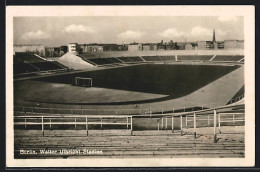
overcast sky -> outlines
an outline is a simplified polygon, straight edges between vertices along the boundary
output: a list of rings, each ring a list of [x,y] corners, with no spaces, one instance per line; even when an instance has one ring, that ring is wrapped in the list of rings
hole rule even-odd
[[[152,16],[144,17],[109,17],[101,17],[97,16],[93,17],[86,17],[14,17],[14,44],[41,44],[47,46],[55,46],[66,45],[71,42],[84,43],[119,43],[117,44],[136,42],[144,43],[151,42],[159,42],[163,39],[166,43],[171,40],[175,42],[188,40],[186,41],[212,40],[213,29],[216,29],[216,41],[222,41],[228,39],[244,39],[244,34],[243,17],[186,17],[188,16],[182,17],[170,17],[160,16],[156,17]]]

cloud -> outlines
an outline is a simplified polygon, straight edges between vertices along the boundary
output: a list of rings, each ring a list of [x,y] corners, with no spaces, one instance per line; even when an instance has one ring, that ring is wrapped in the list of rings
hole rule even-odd
[[[193,28],[192,27],[191,34],[191,35],[195,37],[203,36],[207,35],[205,36],[212,35],[213,34],[213,30],[211,30],[207,28],[201,26],[197,26]]]
[[[216,29],[215,33],[217,34],[215,35],[223,35],[221,36],[226,35],[232,30],[226,30]]]
[[[233,21],[234,22],[238,21],[238,18],[235,16],[219,16],[218,19],[219,21],[224,22],[228,22]]]
[[[126,31],[121,33],[117,35],[118,38],[123,39],[137,39],[143,36],[145,34],[143,32],[137,31],[128,30]]]
[[[174,28],[170,28],[165,30],[162,32],[157,34],[159,35],[166,38],[173,37],[181,37],[185,35],[185,33],[181,31],[179,31]]]
[[[39,39],[46,39],[50,38],[50,35],[40,30],[34,32],[30,32],[24,33],[21,37],[21,39],[26,40],[30,40],[34,39],[32,40]]]
[[[75,33],[80,32],[93,33],[95,32],[94,29],[90,28],[92,27],[82,25],[80,24],[78,25],[73,24],[66,26],[63,31],[67,33]]]

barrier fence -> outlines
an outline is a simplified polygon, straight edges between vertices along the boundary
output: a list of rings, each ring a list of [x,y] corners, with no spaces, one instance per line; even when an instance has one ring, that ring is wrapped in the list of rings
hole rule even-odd
[[[222,134],[221,130],[221,126],[224,124],[226,126],[238,126],[236,125],[244,126],[245,119],[244,104],[240,105],[231,105],[210,109],[191,112],[168,115],[169,116],[156,115],[150,116],[153,117],[160,116],[160,119],[157,121],[158,129],[167,130],[169,126],[168,120],[170,123],[171,121],[171,129],[173,133],[174,131],[177,126],[175,126],[176,124],[175,120],[179,120],[179,125],[178,125],[180,132],[182,136],[185,128],[186,126],[187,130],[189,128],[193,128],[194,139],[195,138],[197,133],[196,130],[201,127],[213,127],[214,143],[218,142],[217,141],[217,134]],[[161,123],[161,128],[160,125],[160,121]]]
[[[96,125],[100,126],[101,131],[102,130],[104,125],[111,125],[115,126],[116,125],[125,126],[125,130],[130,130],[132,135],[133,123],[132,116],[110,116],[112,115],[106,116],[78,116],[72,115],[74,116],[14,116],[14,125],[24,126],[25,130],[28,126],[36,125],[37,126],[41,126],[42,135],[44,138],[44,131],[46,130],[46,126],[50,126],[47,128],[50,129],[55,125],[63,126],[66,125],[73,125],[75,130],[76,128],[77,130],[77,126],[82,125],[80,126],[84,125],[85,127],[86,132],[86,136],[88,136],[89,126],[92,125]]]
[[[189,112],[184,112],[165,114],[152,114],[152,113],[141,115],[143,116],[137,115],[76,115],[36,115],[14,116],[14,125],[21,125],[25,127],[32,125],[41,125],[42,133],[44,137],[44,132],[45,126],[49,126],[49,130],[53,125],[74,125],[75,129],[80,125],[84,125],[88,136],[89,125],[99,125],[102,131],[104,125],[119,125],[124,126],[127,131],[130,127],[131,135],[133,130],[133,118],[157,118],[158,130],[167,130],[171,128],[172,132],[179,129],[181,136],[184,135],[185,128],[189,129],[193,128],[194,139],[197,134],[197,129],[203,127],[209,127],[209,131],[211,130],[210,127],[213,127],[212,132],[214,139],[214,143],[218,142],[217,141],[217,134],[222,134],[221,129],[222,126],[238,126],[236,125],[244,126],[245,118],[245,105],[243,104],[241,105],[229,105],[221,107],[214,108]],[[105,121],[106,118],[109,121]],[[121,121],[124,119],[126,121]]]
[[[178,107],[172,108],[168,107],[166,108],[143,108],[139,108],[136,104],[135,108],[129,109],[82,109],[84,108],[76,109],[52,108],[42,107],[34,107],[18,106],[14,106],[14,112],[15,114],[19,114],[19,112],[33,113],[42,114],[40,113],[47,114],[66,114],[73,115],[71,114],[80,115],[93,115],[91,114],[100,115],[134,115],[157,114],[159,113],[164,114],[171,113],[188,112],[207,109],[216,108],[220,106],[220,104],[219,103],[215,103],[213,104],[209,104],[197,105],[190,107]],[[228,104],[234,103],[239,101],[243,99],[245,95],[242,95],[230,100]]]
[[[163,108],[138,108],[138,107],[130,109],[78,109],[72,109],[56,108],[36,107],[16,106],[14,106],[14,111],[15,115],[24,114],[23,112],[36,114],[64,114],[73,115],[71,114],[78,115],[93,115],[91,114],[100,115],[136,115],[155,114],[159,114],[157,113],[164,114],[172,113],[187,112],[199,110],[209,109],[210,108],[217,107],[220,105],[218,103],[214,104],[206,105],[207,104],[189,107],[181,107],[169,108],[171,107]]]

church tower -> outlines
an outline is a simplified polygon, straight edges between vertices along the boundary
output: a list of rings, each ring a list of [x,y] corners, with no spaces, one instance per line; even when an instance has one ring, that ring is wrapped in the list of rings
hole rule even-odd
[[[215,28],[213,31],[213,42],[212,40],[213,43],[216,42],[215,33]]]
[[[212,43],[213,45],[213,49],[216,49],[214,50],[218,49],[218,45],[216,41],[215,34],[215,28],[213,31],[213,38]]]

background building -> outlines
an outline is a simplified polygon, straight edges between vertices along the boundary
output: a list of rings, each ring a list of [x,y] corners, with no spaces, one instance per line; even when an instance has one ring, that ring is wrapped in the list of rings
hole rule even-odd
[[[225,40],[224,43],[224,49],[244,49],[244,40]]]
[[[131,43],[129,44],[128,45],[128,51],[141,51],[142,49],[142,45],[138,43]]]
[[[19,52],[29,52],[37,54],[41,56],[45,56],[45,46],[40,45],[28,44],[15,44],[13,47],[13,49],[14,53]]]
[[[87,48],[87,52],[103,52],[103,45],[94,43],[95,44],[88,44]]]
[[[116,44],[103,44],[103,51],[118,51],[119,50],[119,46]],[[122,49],[123,49],[122,45],[121,47],[120,45],[120,52],[121,50]]]
[[[68,46],[68,52],[78,54],[80,51],[80,45],[77,43],[69,43]]]

